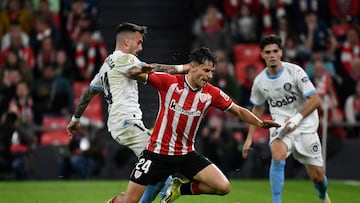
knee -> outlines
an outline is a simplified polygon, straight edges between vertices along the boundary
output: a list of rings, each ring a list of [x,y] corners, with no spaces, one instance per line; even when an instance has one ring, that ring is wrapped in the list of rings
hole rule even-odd
[[[217,190],[217,194],[220,195],[224,195],[228,194],[231,190],[231,187],[229,181],[224,181],[224,182],[220,184]]]

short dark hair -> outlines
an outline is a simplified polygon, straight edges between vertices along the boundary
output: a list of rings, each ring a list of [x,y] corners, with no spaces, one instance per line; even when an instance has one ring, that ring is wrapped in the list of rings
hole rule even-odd
[[[195,62],[199,64],[203,64],[207,60],[212,62],[215,65],[217,63],[217,59],[215,55],[209,48],[205,47],[201,47],[193,50],[190,54],[189,58],[190,62]]]
[[[118,34],[122,32],[138,32],[142,34],[143,35],[145,35],[147,31],[147,27],[145,26],[143,26],[137,25],[133,23],[125,22],[126,23],[122,23],[119,25],[118,26],[116,30],[116,34]]]
[[[264,36],[260,42],[260,46],[261,50],[263,50],[265,46],[269,45],[270,44],[274,44],[278,45],[278,46],[281,50],[282,46],[282,41],[281,37],[275,34],[270,34],[272,35],[266,35],[265,38]]]

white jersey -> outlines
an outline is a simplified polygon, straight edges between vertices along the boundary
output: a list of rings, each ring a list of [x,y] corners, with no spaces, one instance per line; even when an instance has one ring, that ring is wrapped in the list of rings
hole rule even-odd
[[[297,65],[291,63],[283,62],[280,72],[275,76],[270,76],[266,68],[255,78],[251,93],[250,100],[254,105],[263,105],[267,101],[272,118],[283,126],[287,118],[290,118],[302,110],[306,102],[307,97],[317,92],[316,89],[303,69]],[[317,109],[315,110],[301,121],[297,129],[304,133],[312,133],[317,132],[319,121]]]
[[[138,81],[127,78],[124,74],[128,69],[136,65],[141,65],[142,63],[137,57],[131,54],[126,54],[120,51],[115,51],[107,57],[99,71],[91,82],[90,87],[98,91],[103,92],[108,105],[108,119],[107,123],[109,132],[114,135],[120,133],[122,128],[123,128],[130,124],[128,122],[132,120],[142,120],[142,113],[140,107],[138,93]]]

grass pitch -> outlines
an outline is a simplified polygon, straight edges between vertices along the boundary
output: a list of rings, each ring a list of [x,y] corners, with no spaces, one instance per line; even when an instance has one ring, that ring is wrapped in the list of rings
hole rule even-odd
[[[112,196],[120,191],[124,191],[128,181],[104,181],[94,180],[92,181],[26,181],[22,182],[10,181],[0,181],[0,202],[3,203],[96,203],[103,203]],[[271,203],[271,198],[269,184],[268,180],[231,180],[231,184],[232,190],[228,195],[224,196],[205,195],[193,196],[181,196],[175,203],[267,203]],[[316,196],[316,192],[309,180],[286,180],[283,195],[283,203],[306,203],[319,202]],[[328,193],[331,198],[333,203],[360,203],[360,182],[352,181],[353,182],[329,180],[329,188]],[[153,202],[160,202],[158,198]]]

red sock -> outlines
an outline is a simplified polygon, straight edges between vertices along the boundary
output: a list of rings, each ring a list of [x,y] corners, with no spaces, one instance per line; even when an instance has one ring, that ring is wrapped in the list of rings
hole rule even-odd
[[[192,194],[195,195],[199,195],[200,194],[199,183],[200,182],[191,182],[190,186]]]
[[[117,197],[118,196],[114,196],[108,203],[115,203],[115,201]]]

